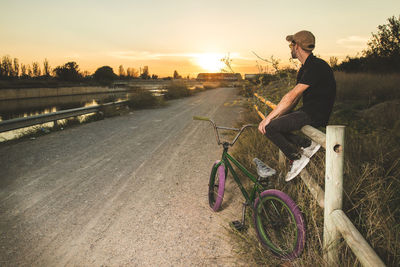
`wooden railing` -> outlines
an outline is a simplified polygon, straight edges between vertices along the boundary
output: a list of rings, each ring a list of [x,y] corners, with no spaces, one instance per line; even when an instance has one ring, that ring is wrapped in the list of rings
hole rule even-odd
[[[326,127],[326,134],[318,130],[311,126],[307,125],[300,130],[307,136],[325,148],[326,152],[325,181],[325,193],[323,190],[305,168],[300,172],[300,177],[307,186],[311,193],[318,203],[320,207],[324,209],[324,217],[323,248],[324,256],[327,266],[340,266],[338,251],[338,246],[341,234],[351,249],[363,266],[386,266],[376,253],[370,246],[351,222],[342,209],[344,152],[345,148],[345,126],[331,125]],[[255,93],[254,96],[263,103],[267,105],[272,109],[276,109],[276,105]],[[264,115],[255,104],[254,107],[260,117],[264,119]],[[280,162],[282,162],[283,155],[280,151]]]

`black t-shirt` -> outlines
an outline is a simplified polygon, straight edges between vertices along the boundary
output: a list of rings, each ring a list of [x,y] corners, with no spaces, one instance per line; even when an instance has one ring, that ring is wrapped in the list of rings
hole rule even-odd
[[[313,121],[312,125],[316,127],[322,126],[326,126],[327,124],[332,110],[336,95],[336,84],[333,72],[329,65],[323,60],[316,57],[312,54],[310,54],[300,69],[297,76],[297,83],[305,84],[310,86],[303,92],[303,106],[299,109],[304,111]]]

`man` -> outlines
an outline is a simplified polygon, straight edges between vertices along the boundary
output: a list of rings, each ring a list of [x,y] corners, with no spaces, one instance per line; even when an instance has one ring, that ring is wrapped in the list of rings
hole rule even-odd
[[[293,35],[286,36],[286,39],[290,44],[292,58],[297,58],[302,64],[297,76],[297,85],[283,97],[275,109],[260,123],[258,128],[261,133],[266,135],[285,155],[291,161],[292,166],[286,177],[286,182],[297,176],[300,172],[308,163],[310,159],[318,150],[320,145],[306,138],[290,133],[301,128],[306,125],[310,125],[315,127],[326,126],[332,110],[336,95],[336,84],[332,70],[326,62],[314,56],[312,52],[315,47],[315,37],[310,31],[300,31]],[[292,110],[297,104],[301,97],[303,98],[303,106],[298,110],[293,112]]]

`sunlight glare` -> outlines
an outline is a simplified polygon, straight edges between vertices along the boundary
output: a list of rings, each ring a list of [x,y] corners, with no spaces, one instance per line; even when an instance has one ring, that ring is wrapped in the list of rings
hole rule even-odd
[[[205,54],[201,54],[197,55],[196,59],[196,63],[203,69],[210,72],[219,72],[225,67],[224,63],[220,60],[224,58],[224,54],[210,53],[203,53]]]

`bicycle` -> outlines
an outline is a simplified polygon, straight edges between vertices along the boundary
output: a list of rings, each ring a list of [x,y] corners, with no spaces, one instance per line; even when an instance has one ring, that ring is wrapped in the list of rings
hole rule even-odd
[[[291,260],[299,256],[304,248],[305,242],[305,225],[303,217],[299,209],[295,203],[287,194],[275,189],[270,189],[266,190],[268,179],[276,175],[276,171],[255,157],[252,162],[256,163],[258,178],[252,174],[240,163],[228,153],[228,149],[233,146],[244,130],[250,127],[257,127],[257,125],[243,125],[240,129],[236,128],[217,126],[211,119],[204,117],[194,116],[193,119],[198,120],[208,121],[212,124],[218,145],[223,147],[222,157],[213,164],[209,181],[208,195],[209,205],[214,212],[220,211],[223,199],[226,179],[229,171],[230,171],[244,198],[241,221],[233,221],[232,224],[238,231],[246,230],[245,221],[246,208],[250,206],[253,212],[253,221],[258,238],[262,245],[272,251],[272,253],[282,258]],[[249,194],[241,182],[237,174],[233,168],[232,163],[248,178],[255,184]],[[218,130],[228,130],[238,132],[231,142],[221,142]]]

